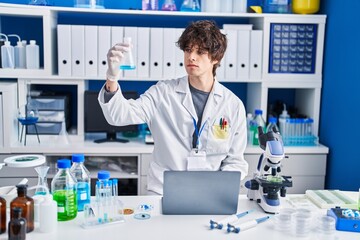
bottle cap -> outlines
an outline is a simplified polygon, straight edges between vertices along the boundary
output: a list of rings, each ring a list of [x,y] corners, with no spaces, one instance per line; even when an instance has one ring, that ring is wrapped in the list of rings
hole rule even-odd
[[[68,159],[61,159],[57,161],[57,164],[58,168],[64,169],[65,168],[70,168],[71,164],[71,161]]]
[[[36,40],[30,40],[30,45],[35,45],[36,44]]]
[[[103,180],[111,178],[110,177],[110,173],[107,171],[99,171],[98,174],[98,179]]]
[[[269,120],[270,123],[277,123],[277,118],[275,117],[270,117]]]
[[[261,115],[263,112],[261,109],[255,109],[255,115]]]
[[[72,157],[72,161],[74,162],[81,163],[79,162],[84,162],[85,160],[84,154],[73,154]]]
[[[280,118],[289,118],[290,117],[286,109],[286,104],[282,104],[284,105],[284,108],[280,116]]]

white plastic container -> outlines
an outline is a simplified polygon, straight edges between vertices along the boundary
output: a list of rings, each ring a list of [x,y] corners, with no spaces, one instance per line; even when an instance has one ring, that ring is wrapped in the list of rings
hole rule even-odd
[[[50,194],[46,194],[45,197],[44,201],[40,203],[40,216],[39,220],[40,226],[40,232],[47,233],[48,233],[56,231],[57,227],[57,205],[56,201],[53,200],[53,196]]]
[[[39,46],[37,45],[35,40],[30,40],[30,44],[26,46],[26,68],[29,69],[39,69],[40,67],[39,50]]]
[[[20,37],[18,35],[14,34],[9,34],[8,37],[17,37],[18,39],[17,44],[14,48],[14,54],[15,64],[15,68],[19,69],[23,69],[26,68],[26,48],[24,47]]]
[[[12,68],[12,70],[15,66],[14,59],[14,47],[12,46],[8,40],[7,36],[4,34],[0,34],[1,36],[5,36],[6,41],[5,42],[3,46],[1,46],[1,56],[2,68]]]

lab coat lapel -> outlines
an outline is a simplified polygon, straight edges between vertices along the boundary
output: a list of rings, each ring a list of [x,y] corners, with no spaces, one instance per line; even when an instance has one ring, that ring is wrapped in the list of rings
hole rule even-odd
[[[187,76],[180,81],[179,80],[179,84],[176,90],[176,92],[181,93],[180,97],[182,97],[182,104],[184,107],[189,113],[196,121],[198,120],[194,105],[193,103],[188,81]]]
[[[220,84],[219,84],[216,79],[214,82],[213,89],[210,93],[204,110],[202,119],[202,123],[203,125],[206,120],[212,119],[213,115],[217,113],[218,112],[217,107],[222,98],[222,89]]]

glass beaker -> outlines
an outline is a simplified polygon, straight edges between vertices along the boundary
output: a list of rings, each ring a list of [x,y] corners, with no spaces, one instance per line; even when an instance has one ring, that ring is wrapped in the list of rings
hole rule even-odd
[[[181,6],[180,11],[193,12],[200,12],[200,8],[199,1],[197,0],[184,0]]]
[[[120,69],[123,70],[133,70],[137,67],[135,65],[133,56],[132,51],[132,41],[131,37],[124,37],[124,43],[126,43],[130,45],[129,47],[129,51],[128,52],[124,52],[124,57],[120,66]]]
[[[48,192],[49,194],[49,188],[47,182],[47,178],[46,176],[49,169],[49,166],[38,166],[40,167],[36,167],[35,169],[38,174],[38,182],[36,186],[35,195],[46,195]]]
[[[162,9],[160,10],[165,11],[177,11],[176,5],[174,0],[165,0],[162,6]]]

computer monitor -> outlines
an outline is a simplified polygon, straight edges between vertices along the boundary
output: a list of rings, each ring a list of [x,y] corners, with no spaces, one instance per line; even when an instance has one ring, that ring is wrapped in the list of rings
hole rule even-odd
[[[124,143],[130,140],[117,138],[116,135],[119,132],[138,132],[138,125],[116,126],[109,124],[105,118],[101,108],[98,101],[98,97],[99,91],[85,91],[84,98],[84,104],[85,132],[93,133],[106,132],[106,139],[98,139],[93,141],[97,143],[110,142],[120,142]],[[129,91],[127,92],[123,92],[123,94],[126,99],[130,99],[130,98],[134,99],[138,98],[137,92],[133,91]]]

